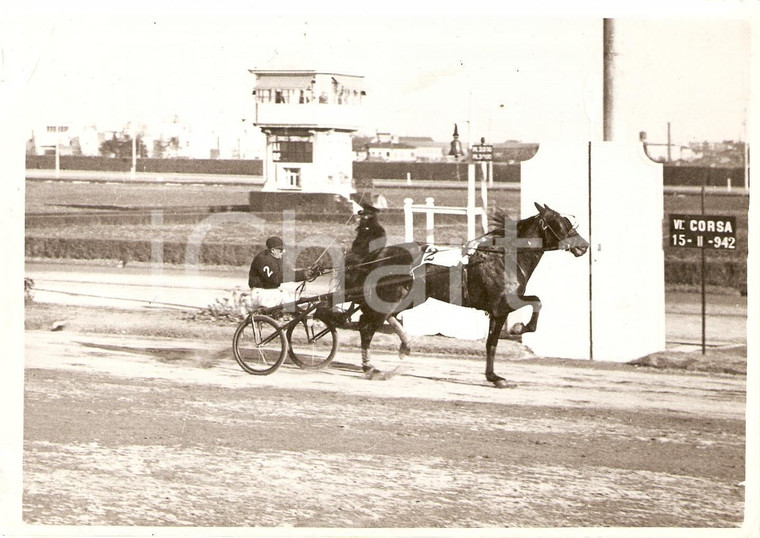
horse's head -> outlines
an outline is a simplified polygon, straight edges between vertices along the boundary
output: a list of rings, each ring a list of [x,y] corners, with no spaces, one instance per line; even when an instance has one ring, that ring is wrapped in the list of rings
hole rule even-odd
[[[543,232],[544,249],[553,249],[568,250],[577,257],[582,256],[588,250],[589,244],[584,238],[577,233],[576,226],[565,216],[545,205],[534,203],[539,212],[539,224]]]

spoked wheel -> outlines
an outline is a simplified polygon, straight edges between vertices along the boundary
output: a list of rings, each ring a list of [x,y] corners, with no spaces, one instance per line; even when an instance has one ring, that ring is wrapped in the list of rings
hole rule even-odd
[[[336,328],[315,317],[305,319],[289,326],[286,333],[289,346],[288,352],[292,361],[301,368],[310,369],[318,369],[327,367],[333,359],[337,350],[338,338]]]
[[[267,316],[261,315],[249,315],[236,329],[233,339],[233,352],[238,363],[246,373],[257,375],[268,375],[277,370],[284,360],[288,343],[284,333],[275,320]]]

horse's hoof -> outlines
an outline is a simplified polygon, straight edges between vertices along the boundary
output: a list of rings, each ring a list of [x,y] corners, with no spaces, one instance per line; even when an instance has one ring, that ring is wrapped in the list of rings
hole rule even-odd
[[[400,359],[403,360],[411,356],[411,349],[408,345],[404,344],[401,344],[399,348],[398,353]]]
[[[510,328],[509,333],[511,335],[520,335],[524,333],[525,331],[525,326],[522,322],[518,322]]]
[[[499,379],[493,382],[495,387],[498,388],[502,389],[509,388],[516,388],[517,384],[508,382],[504,379]]]
[[[381,379],[383,375],[383,372],[370,365],[363,367],[363,372],[366,378],[370,380]]]
[[[394,377],[402,372],[402,366],[400,365],[390,370],[381,372],[381,376],[380,379],[384,380],[388,380]]]

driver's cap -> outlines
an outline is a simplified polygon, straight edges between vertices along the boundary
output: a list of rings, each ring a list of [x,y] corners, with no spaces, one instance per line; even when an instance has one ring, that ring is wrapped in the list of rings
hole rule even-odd
[[[275,236],[268,238],[266,241],[266,246],[268,249],[279,248],[283,248],[284,244],[281,238],[276,236]]]

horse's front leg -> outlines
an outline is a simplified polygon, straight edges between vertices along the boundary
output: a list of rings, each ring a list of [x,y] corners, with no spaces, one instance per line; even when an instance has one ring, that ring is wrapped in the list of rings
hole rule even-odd
[[[534,332],[536,331],[539,314],[542,306],[540,299],[536,296],[523,296],[523,300],[527,302],[531,303],[533,310],[531,317],[528,323],[525,327],[524,332]]]
[[[509,383],[503,378],[495,374],[494,369],[495,356],[500,334],[503,326],[506,320],[507,315],[497,315],[493,314],[490,318],[489,323],[489,332],[486,343],[486,370],[485,374],[488,381],[493,383],[498,388],[510,388],[516,385]]]
[[[522,303],[530,305],[532,309],[532,315],[526,326],[520,322],[516,323],[510,330],[510,334],[519,335],[530,332],[534,332],[536,331],[539,314],[542,306],[540,299],[536,296],[520,296],[519,298]]]

